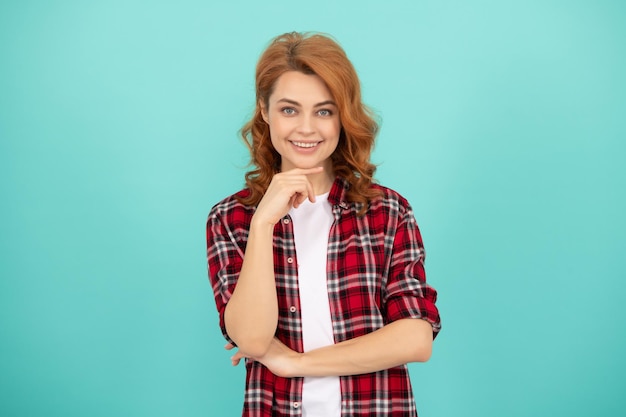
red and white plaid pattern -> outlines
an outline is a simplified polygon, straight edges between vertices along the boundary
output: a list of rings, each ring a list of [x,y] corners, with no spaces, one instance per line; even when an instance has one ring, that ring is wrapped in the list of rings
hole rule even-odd
[[[332,206],[335,219],[329,235],[327,270],[327,282],[335,342],[341,342],[370,333],[393,321],[404,318],[421,318],[431,322],[435,337],[441,328],[438,310],[435,305],[437,292],[425,282],[424,250],[419,230],[408,202],[393,190],[377,185],[372,185],[382,191],[384,197],[373,200],[364,217],[357,216],[361,205],[345,201],[347,182],[337,178],[327,199]],[[209,215],[207,226],[207,254],[210,280],[213,288],[223,334],[230,341],[224,326],[224,309],[235,287],[242,264],[251,220],[255,207],[242,206],[232,195],[214,206]],[[373,373],[341,377],[342,403],[342,416],[417,416],[406,365]],[[296,351],[303,352],[296,254],[291,218],[287,216],[275,226],[273,246],[275,276],[278,298],[279,316],[276,336],[286,345]],[[257,361],[247,361],[246,387],[243,417],[301,416],[302,378],[279,378]],[[246,195],[244,190],[235,195]]]

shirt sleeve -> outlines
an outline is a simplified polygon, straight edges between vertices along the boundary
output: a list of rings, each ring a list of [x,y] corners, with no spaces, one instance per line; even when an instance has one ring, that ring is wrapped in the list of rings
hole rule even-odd
[[[424,264],[425,256],[421,235],[411,210],[409,206],[399,221],[395,235],[385,296],[385,305],[387,323],[406,318],[419,318],[430,322],[433,328],[433,338],[436,337],[441,327],[440,317],[436,305],[437,293],[435,289],[426,283]]]
[[[222,332],[227,341],[234,344],[226,332],[224,317],[225,308],[234,290],[243,262],[243,242],[237,240],[234,233],[230,229],[223,216],[214,209],[209,216],[206,229],[208,270],[210,283],[211,283],[219,316],[219,323]]]

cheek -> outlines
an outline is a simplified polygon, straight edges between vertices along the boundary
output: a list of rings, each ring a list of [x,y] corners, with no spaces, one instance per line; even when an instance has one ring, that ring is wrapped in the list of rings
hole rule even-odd
[[[269,124],[270,134],[274,139],[274,136],[277,140],[280,136],[284,136],[287,132],[289,129],[288,122],[287,124],[284,120],[278,119],[273,119]]]
[[[268,127],[270,139],[271,140],[273,144],[277,138],[279,130],[277,127],[276,123],[272,122],[270,122],[268,123]]]
[[[341,133],[341,125],[338,120],[336,123],[334,123],[331,129],[332,129],[332,137],[338,140]]]
[[[318,127],[319,132],[328,140],[333,139],[333,140],[338,138],[341,131],[341,126],[339,120],[324,120]]]

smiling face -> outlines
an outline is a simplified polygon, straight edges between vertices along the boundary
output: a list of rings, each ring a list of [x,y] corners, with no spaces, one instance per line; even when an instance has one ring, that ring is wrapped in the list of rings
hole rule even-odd
[[[323,166],[326,173],[332,173],[332,162],[330,157],[335,150],[338,144],[341,126],[337,107],[327,87],[320,77],[290,70],[279,77],[268,100],[268,105],[261,103],[263,119],[269,126],[272,145],[281,156],[281,171],[285,171],[295,168],[310,168]]]

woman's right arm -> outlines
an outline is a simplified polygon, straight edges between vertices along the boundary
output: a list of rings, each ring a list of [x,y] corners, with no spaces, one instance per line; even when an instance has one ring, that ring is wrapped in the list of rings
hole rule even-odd
[[[229,337],[236,343],[240,350],[247,352],[265,353],[276,331],[278,312],[277,298],[274,277],[273,254],[273,232],[274,226],[267,223],[261,224],[253,217],[250,229],[242,268],[234,291],[226,307],[224,314],[225,326]]]
[[[297,207],[306,199],[315,200],[315,194],[307,175],[321,172],[322,168],[296,169],[275,175],[257,209],[252,219],[244,259],[236,286],[225,308],[224,318],[227,334],[237,345],[240,350],[253,357],[263,356],[269,348],[276,331],[278,319],[278,306],[273,263],[273,233],[275,224],[293,207]]]

